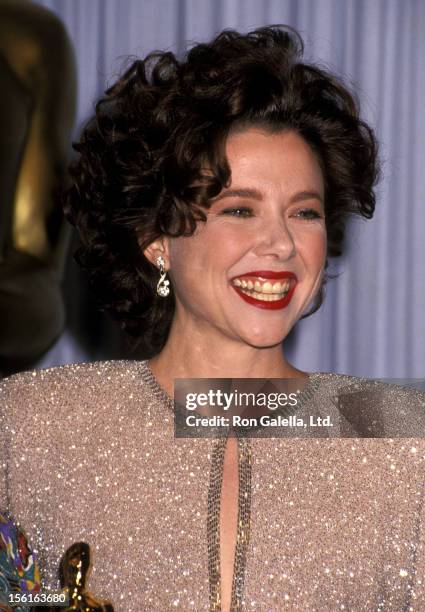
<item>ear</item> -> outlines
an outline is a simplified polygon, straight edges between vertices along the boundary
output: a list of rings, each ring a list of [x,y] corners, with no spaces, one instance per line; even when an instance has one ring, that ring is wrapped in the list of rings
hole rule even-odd
[[[158,257],[162,256],[165,262],[165,269],[169,269],[169,248],[168,241],[166,237],[161,237],[154,241],[147,247],[143,251],[144,255],[151,263],[157,267],[157,261]]]

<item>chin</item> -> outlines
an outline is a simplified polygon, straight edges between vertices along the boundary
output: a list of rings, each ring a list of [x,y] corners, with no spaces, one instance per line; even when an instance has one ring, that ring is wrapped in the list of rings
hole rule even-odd
[[[250,346],[260,348],[270,348],[281,344],[290,332],[296,322],[280,319],[278,320],[270,320],[269,322],[261,321],[262,322],[256,321],[246,322],[247,324],[244,331],[241,335],[241,338],[247,342]]]
[[[275,348],[281,345],[284,339],[281,339],[279,342],[273,343],[266,342],[262,343],[258,343],[251,342],[253,343],[246,343],[253,348],[258,349],[263,349],[265,350]]]
[[[263,349],[277,347],[275,346],[281,345],[287,334],[283,334],[281,329],[277,334],[264,333],[264,329],[262,334],[255,335],[251,334],[247,337],[243,338],[247,344],[254,348],[259,348]]]

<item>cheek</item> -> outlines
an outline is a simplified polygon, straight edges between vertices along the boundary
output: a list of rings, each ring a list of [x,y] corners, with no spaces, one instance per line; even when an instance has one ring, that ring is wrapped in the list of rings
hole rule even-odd
[[[199,272],[206,276],[214,271],[221,273],[229,266],[236,262],[252,243],[252,237],[249,232],[243,232],[238,226],[226,226],[217,223],[207,226],[188,238],[181,237],[169,240],[170,274],[181,275],[190,272]]]
[[[202,238],[206,232],[196,231],[193,235],[186,237],[169,238],[169,249],[168,247],[169,257],[169,264],[171,272],[185,269],[189,266],[196,264],[199,260],[202,253],[201,247],[202,243]]]
[[[316,228],[312,228],[301,235],[298,236],[297,247],[298,252],[301,253],[304,261],[310,268],[320,271],[325,265],[327,254],[327,234],[325,228],[320,227]]]
[[[170,239],[169,246],[169,275],[172,281],[174,288],[182,300],[185,295],[192,294],[196,288],[198,289],[201,284],[206,288],[212,270],[216,269],[219,265],[218,261],[220,256],[219,242],[213,240],[209,232],[202,230],[189,237],[182,237]]]
[[[317,252],[317,258],[323,263],[320,265],[324,265],[327,255],[327,235],[325,229],[317,238],[315,246],[316,246]]]
[[[190,292],[191,288],[195,284],[199,282],[199,278],[202,270],[202,262],[200,256],[200,252],[195,238],[185,239],[184,237],[173,240],[174,244],[169,249],[169,275],[171,279],[174,290],[178,293],[185,293]]]

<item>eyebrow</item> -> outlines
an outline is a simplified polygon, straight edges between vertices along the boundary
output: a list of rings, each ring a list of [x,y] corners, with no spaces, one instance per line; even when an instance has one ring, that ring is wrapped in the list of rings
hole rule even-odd
[[[213,199],[213,203],[223,199],[233,197],[248,198],[260,201],[264,198],[261,192],[253,188],[237,188],[235,189],[229,189],[225,190],[215,198]],[[307,190],[296,193],[290,200],[290,204],[312,199],[316,199],[323,203],[323,197],[315,190]]]
[[[323,199],[321,195],[317,191],[313,190],[309,191],[302,191],[296,194],[291,198],[290,202],[293,203],[299,202],[312,199],[316,199],[323,203]]]
[[[214,202],[226,198],[231,197],[235,197],[248,198],[258,200],[262,200],[262,194],[258,190],[250,188],[241,188],[239,189],[227,189],[223,191],[215,198],[214,197]]]

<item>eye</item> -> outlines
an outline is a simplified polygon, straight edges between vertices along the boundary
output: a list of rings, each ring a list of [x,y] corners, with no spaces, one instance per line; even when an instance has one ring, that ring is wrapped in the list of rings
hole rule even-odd
[[[297,211],[294,215],[302,219],[310,220],[323,219],[324,215],[315,209],[313,208],[305,208],[307,209],[302,209]]]
[[[252,209],[248,207],[235,207],[233,208],[228,208],[221,211],[221,214],[239,217],[248,217],[252,216]]]

